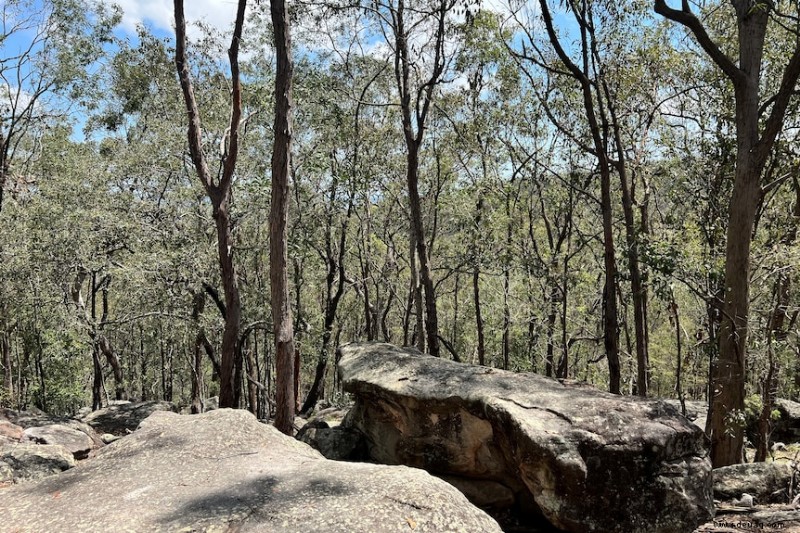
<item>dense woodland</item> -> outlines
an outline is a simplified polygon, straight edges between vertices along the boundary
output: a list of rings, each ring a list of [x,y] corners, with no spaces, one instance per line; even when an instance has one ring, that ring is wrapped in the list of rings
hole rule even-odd
[[[716,466],[740,461],[746,419],[762,417],[766,433],[775,397],[800,397],[800,359],[797,232],[800,221],[800,99],[795,98],[800,67],[800,12],[797,2],[586,0],[473,3],[456,0],[293,1],[282,19],[275,2],[239,0],[238,24],[224,31],[183,18],[182,1],[175,0],[176,35],[141,26],[135,38],[119,30],[120,10],[95,0],[6,0],[0,8],[0,346],[2,370],[1,405],[63,414],[116,399],[169,400],[199,411],[205,398],[219,394],[221,405],[248,408],[262,418],[275,417],[287,403],[307,412],[320,400],[344,401],[335,372],[335,346],[354,340],[381,340],[459,361],[586,382],[618,394],[703,400],[712,404],[709,426]]]

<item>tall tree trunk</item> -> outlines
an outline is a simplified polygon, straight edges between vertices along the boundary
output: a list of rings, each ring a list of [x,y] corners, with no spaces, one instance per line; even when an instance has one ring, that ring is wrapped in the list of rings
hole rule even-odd
[[[686,417],[686,408],[682,382],[683,376],[683,365],[682,343],[679,307],[671,290],[671,301],[669,305],[670,314],[674,322],[675,331],[677,363],[676,367],[675,386],[674,390],[681,406],[681,412]]]
[[[248,407],[251,413],[252,413],[257,417],[259,416],[258,401],[258,388],[256,384],[258,377],[256,360],[256,356],[254,353],[254,349],[248,346],[246,352],[246,360],[247,366],[246,370],[248,378],[247,381],[247,389]],[[253,336],[254,342],[256,342],[257,336]]]
[[[195,337],[192,364],[191,368],[192,372],[191,393],[191,414],[198,414],[203,412],[204,390],[202,356],[202,351],[206,349],[207,341],[203,327],[200,320],[205,306],[206,298],[206,294],[203,290],[199,290],[193,295],[192,322],[197,332]],[[210,350],[208,355],[211,356]]]
[[[141,378],[140,383],[140,401],[149,401],[147,383],[148,363],[144,347],[144,336],[142,323],[139,323],[139,347],[140,369]]]
[[[768,331],[767,336],[767,346],[768,364],[767,373],[763,380],[761,385],[762,407],[758,420],[757,427],[757,441],[754,462],[762,462],[766,461],[769,451],[769,442],[771,430],[771,415],[777,395],[778,384],[777,383],[777,376],[778,368],[775,360],[774,347],[774,336],[773,331]]]
[[[167,364],[165,350],[164,336],[163,327],[161,327],[159,333],[159,348],[160,370],[160,386],[161,392],[160,399],[166,401],[167,391],[166,380],[167,368]]]
[[[415,243],[418,263],[419,280],[424,290],[424,320],[425,324],[424,331],[419,331],[419,335],[425,335],[427,352],[435,356],[439,357],[438,318],[435,296],[435,289],[432,278],[431,264],[425,234],[421,208],[421,202],[418,187],[419,162],[418,158],[419,144],[413,139],[410,144],[407,143],[408,152],[407,163],[407,178],[412,229]]]
[[[435,288],[432,278],[432,268],[425,233],[419,190],[419,152],[422,144],[427,118],[433,99],[435,87],[440,83],[445,65],[444,51],[445,25],[446,16],[453,3],[445,0],[438,1],[435,12],[430,15],[436,17],[437,28],[433,37],[435,53],[430,77],[417,90],[413,86],[411,73],[412,69],[412,60],[409,56],[409,34],[405,24],[405,0],[398,0],[396,6],[391,8],[392,29],[395,39],[395,76],[400,97],[400,104],[404,136],[406,145],[406,179],[408,187],[411,231],[416,242],[420,279],[425,294],[425,325],[427,341],[427,353],[439,357],[438,317],[436,305]]]
[[[203,406],[204,386],[203,381],[202,358],[203,343],[199,332],[195,339],[191,371],[192,371],[191,390],[191,414],[199,414],[203,412]]]
[[[744,411],[744,395],[749,309],[749,260],[756,215],[762,192],[760,182],[765,163],[783,126],[788,106],[800,74],[800,41],[794,40],[794,49],[783,70],[779,88],[764,109],[770,111],[765,120],[761,121],[762,102],[760,92],[765,38],[772,4],[759,4],[755,10],[750,0],[735,0],[731,2],[737,21],[738,47],[738,65],[726,55],[708,34],[701,21],[694,15],[688,2],[684,2],[680,10],[670,8],[664,0],[655,0],[655,12],[688,28],[703,49],[730,81],[734,89],[737,150],[733,188],[728,214],[724,293],[719,339],[719,357],[712,369],[712,397],[709,427],[711,431],[711,460],[715,468],[737,463],[742,459],[744,429],[741,421]]]
[[[102,406],[102,394],[103,382],[102,367],[100,359],[99,348],[95,342],[92,347],[93,371],[92,398],[92,411],[99,410]]]
[[[0,333],[0,351],[2,354],[2,360],[4,375],[4,387],[8,399],[9,405],[13,404],[14,395],[13,376],[13,369],[10,343],[8,338],[9,336],[5,330]]]
[[[238,407],[237,401],[240,394],[241,382],[236,379],[236,370],[242,362],[237,361],[237,348],[236,344],[238,340],[241,320],[241,305],[237,277],[233,261],[233,243],[229,210],[230,194],[220,199],[214,211],[214,218],[216,223],[219,263],[225,299],[225,306],[226,312],[220,359],[220,394],[219,403],[220,407]]]
[[[475,314],[477,334],[477,345],[478,363],[482,366],[486,364],[485,357],[485,345],[484,322],[482,317],[482,313],[480,295],[480,269],[476,263],[473,273],[473,295],[475,310]]]
[[[105,357],[112,369],[115,383],[115,400],[128,400],[128,395],[124,383],[124,375],[121,363],[109,339],[103,333],[98,333],[96,341],[98,347],[100,351]],[[142,383],[144,384],[145,375],[142,375]]]
[[[239,129],[242,112],[241,82],[239,71],[238,54],[244,21],[246,0],[239,0],[233,34],[228,52],[232,80],[231,103],[231,116],[222,158],[222,173],[217,184],[213,180],[203,148],[201,119],[195,96],[186,54],[186,29],[183,0],[174,0],[174,8],[176,31],[176,53],[175,62],[189,120],[187,134],[191,157],[196,172],[211,202],[217,237],[219,265],[225,300],[225,324],[222,344],[220,368],[220,407],[235,407],[241,384],[235,378],[236,359],[237,355],[236,343],[238,339],[241,317],[241,306],[237,278],[233,261],[234,245],[231,231],[230,204],[233,175],[235,171],[239,147]]]
[[[284,0],[271,0],[270,4],[276,52],[274,143],[272,159],[272,179],[270,221],[270,265],[271,307],[275,341],[276,373],[276,407],[275,428],[288,435],[292,433],[296,406],[295,389],[295,354],[293,324],[288,281],[288,257],[287,232],[289,197],[289,180],[291,160],[291,145],[293,133],[292,111],[293,101],[292,97],[293,69],[289,20]]]
[[[353,196],[350,197],[346,220],[341,224],[337,251],[335,254],[332,244],[332,237],[333,215],[338,180],[334,178],[331,185],[329,200],[330,212],[328,218],[326,236],[326,246],[327,264],[325,314],[323,320],[323,330],[320,350],[315,371],[315,376],[305,401],[300,409],[300,413],[309,413],[316,405],[320,398],[324,396],[324,388],[330,349],[330,342],[339,302],[345,290],[345,277],[344,257],[348,224],[353,208]]]
[[[415,345],[421,352],[425,352],[426,341],[425,332],[423,298],[422,286],[420,282],[419,263],[418,259],[419,255],[416,247],[417,237],[416,232],[412,229],[410,237],[410,275],[411,281],[410,298],[413,303],[415,322],[415,334],[413,338]]]
[[[505,256],[503,268],[503,315],[502,338],[502,347],[503,369],[508,370],[510,366],[510,356],[511,316],[509,299],[510,297],[510,272],[511,268],[510,263],[513,228],[511,218],[511,207],[510,194],[506,194],[505,207],[507,219],[506,229]]]
[[[547,304],[549,308],[547,319],[546,333],[547,337],[547,342],[545,366],[545,375],[553,378],[555,361],[554,357],[555,349],[555,327],[557,316],[559,297],[558,287],[552,278],[549,280],[550,288],[550,292]]]
[[[720,342],[719,356],[713,371],[713,380],[714,393],[712,409],[712,463],[717,467],[740,462],[742,457],[744,426],[737,422],[737,413],[744,413],[744,391],[749,309],[749,285],[751,237],[753,232],[757,207],[760,200],[760,169],[754,169],[749,152],[756,140],[745,134],[744,146],[740,146],[729,214],[727,237],[723,310],[719,336]],[[758,117],[753,117],[755,126]]]
[[[613,225],[610,186],[611,177],[609,169],[601,167],[601,197],[604,255],[604,272],[605,280],[603,296],[603,339],[609,371],[609,391],[615,394],[621,394],[621,374],[619,354],[619,332],[618,311],[616,295],[617,291],[617,274],[613,233]]]
[[[460,301],[459,297],[461,281],[460,272],[456,271],[454,282],[453,305],[453,321],[450,339],[453,346],[457,346],[458,344],[459,331],[458,327],[460,306]]]
[[[569,253],[564,256],[561,280],[562,280],[560,322],[561,330],[562,358],[565,363],[565,367],[568,375],[569,366],[569,353],[570,345],[568,341],[567,323],[568,317],[568,299],[569,291],[568,287],[569,269]],[[570,219],[570,231],[569,235],[571,236],[572,221]]]
[[[775,356],[775,345],[779,342],[784,341],[794,326],[800,312],[796,311],[792,317],[788,317],[788,310],[791,303],[790,289],[791,283],[791,278],[784,268],[778,268],[773,290],[775,304],[767,322],[766,332],[768,363],[767,373],[764,377],[761,384],[762,408],[758,422],[757,448],[754,461],[759,462],[766,461],[769,450],[769,442],[772,426],[772,413],[778,393],[778,378],[779,366]],[[800,219],[800,184],[795,176],[794,183],[795,202],[791,219],[780,241],[781,245],[788,247],[794,246],[797,240],[798,226]],[[788,266],[782,263],[781,267]]]
[[[639,258],[638,245],[639,238],[634,218],[634,209],[632,191],[632,186],[628,181],[627,172],[622,162],[618,166],[621,183],[623,212],[625,224],[628,263],[634,312],[634,327],[637,367],[636,394],[642,397],[648,396],[649,382],[649,359],[647,337],[647,295],[643,280]]]
[[[36,328],[37,345],[35,362],[39,385],[38,407],[44,412],[48,412],[49,403],[48,403],[47,384],[43,361],[44,348],[41,331],[37,323]]]
[[[539,3],[548,37],[557,55],[570,74],[580,85],[585,115],[588,123],[600,176],[604,258],[603,323],[605,353],[609,369],[609,391],[620,395],[621,375],[619,353],[619,324],[617,302],[617,272],[613,231],[613,215],[611,195],[611,178],[612,164],[609,158],[606,117],[596,109],[595,98],[601,101],[603,97],[589,76],[596,72],[596,65],[590,62],[594,57],[587,48],[588,33],[595,30],[592,25],[585,19],[579,24],[583,43],[583,52],[580,66],[573,62],[563,47],[553,24],[553,20],[547,0],[540,0]],[[604,120],[602,129],[598,118]],[[583,12],[582,16],[587,16],[587,12]]]

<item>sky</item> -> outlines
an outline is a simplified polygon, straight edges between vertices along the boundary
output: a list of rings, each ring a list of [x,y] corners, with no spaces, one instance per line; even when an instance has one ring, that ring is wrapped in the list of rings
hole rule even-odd
[[[173,0],[101,0],[106,4],[118,4],[124,12],[122,26],[124,31],[134,33],[137,24],[143,24],[153,30],[158,30],[171,33],[173,29]],[[236,0],[186,0],[184,5],[187,22],[198,21],[203,21],[220,30],[227,30],[232,26],[235,15],[237,4]],[[483,0],[481,4],[483,9],[499,12],[504,12],[508,10],[508,0]]]
[[[106,4],[117,4],[122,8],[123,14],[122,28],[126,31],[133,33],[138,24],[142,24],[154,30],[159,30],[172,33],[174,24],[173,5],[172,0],[102,0]],[[187,22],[198,21],[203,21],[219,29],[228,29],[233,23],[236,11],[237,4],[236,0],[186,0],[184,6]]]

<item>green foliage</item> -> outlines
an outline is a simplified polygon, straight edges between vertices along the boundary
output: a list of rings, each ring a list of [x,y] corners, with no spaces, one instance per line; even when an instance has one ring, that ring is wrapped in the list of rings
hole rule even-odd
[[[101,325],[103,289],[94,292],[94,317],[88,279],[81,285],[86,310],[77,309],[70,290],[82,271],[105,285],[109,313],[101,327],[119,354],[130,394],[189,401],[195,343],[201,327],[213,349],[221,344],[222,314],[210,298],[195,321],[195,296],[207,286],[220,291],[213,215],[191,169],[186,147],[185,112],[174,71],[172,42],[141,27],[128,41],[111,31],[120,15],[100,2],[45,1],[57,23],[29,72],[49,87],[18,146],[0,219],[0,332],[10,337],[21,387],[1,402],[43,406],[56,413],[70,413],[88,401],[92,368],[90,327]],[[465,362],[477,361],[476,275],[489,365],[501,365],[505,334],[513,370],[543,372],[549,346],[557,363],[565,355],[569,377],[605,387],[608,379],[602,341],[603,262],[597,169],[578,85],[563,73],[546,42],[520,50],[523,27],[487,9],[448,19],[447,67],[420,151],[420,189],[440,312],[440,332]],[[336,10],[311,16],[296,7],[295,142],[289,239],[293,304],[303,365],[301,393],[309,383],[321,344],[331,256],[337,268],[340,251],[346,279],[331,343],[377,338],[400,344],[412,341],[415,319],[408,295],[411,284],[404,146],[391,46],[377,30],[373,12]],[[704,398],[713,343],[713,303],[723,284],[726,218],[736,151],[731,91],[704,56],[676,45],[682,38],[650,15],[649,3],[594,3],[597,46],[592,83],[606,82],[603,104],[613,101],[621,127],[618,141],[634,187],[636,238],[649,298],[650,368],[654,395],[674,396],[677,369],[674,303],[680,315],[683,389],[690,399]],[[245,122],[232,202],[235,261],[242,289],[243,325],[258,325],[242,345],[257,361],[257,381],[270,387],[273,379],[269,305],[268,230],[270,161],[274,70],[265,3],[253,7],[242,44]],[[797,325],[790,320],[797,309],[796,185],[792,178],[799,157],[794,126],[782,136],[763,184],[784,179],[764,197],[753,250],[750,390],[757,390],[771,351],[778,366],[780,395],[795,394]],[[202,24],[189,48],[205,129],[204,148],[215,175],[230,116],[226,36]],[[624,390],[629,394],[635,375],[630,284],[619,284]],[[628,282],[628,257],[617,173],[613,174],[613,229],[621,281]],[[767,343],[768,323],[780,287],[788,291],[784,328]],[[705,20],[730,52],[729,21],[710,5]],[[775,27],[769,58],[781,58],[792,40],[786,30]],[[79,138],[63,111],[81,106],[85,139]],[[759,396],[751,396],[744,413],[729,413],[733,425],[760,411]],[[558,27],[576,61],[575,27]],[[207,356],[202,369],[209,396],[217,389]],[[419,65],[423,69],[430,50],[425,43],[413,43]],[[15,14],[28,12],[29,0],[5,3]],[[326,394],[337,402],[345,397],[330,384]],[[797,126],[797,103],[792,101],[790,123]],[[764,84],[765,95],[774,90],[774,75]]]

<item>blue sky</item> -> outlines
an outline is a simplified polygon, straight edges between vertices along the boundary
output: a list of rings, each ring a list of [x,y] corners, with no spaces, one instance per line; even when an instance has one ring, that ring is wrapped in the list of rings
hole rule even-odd
[[[143,24],[155,31],[173,34],[173,2],[169,0],[101,0],[106,4],[117,4],[123,9],[124,13],[121,30],[132,33],[138,24]],[[185,0],[185,9],[187,22],[198,21],[204,21],[219,29],[227,29],[232,25],[235,15],[237,4],[236,0]]]

